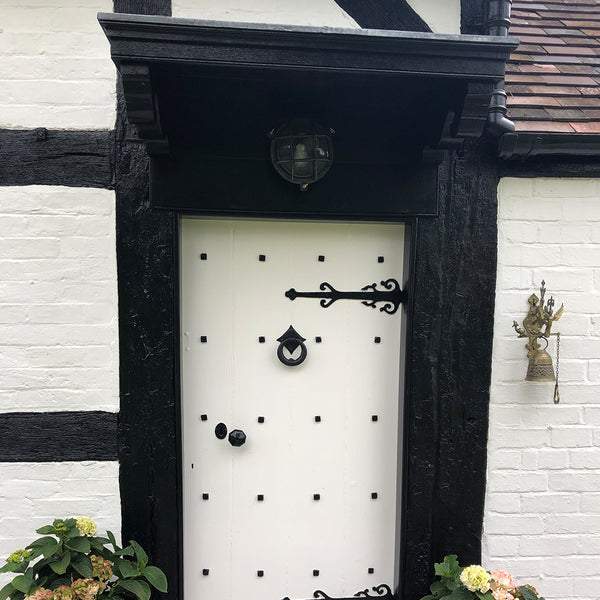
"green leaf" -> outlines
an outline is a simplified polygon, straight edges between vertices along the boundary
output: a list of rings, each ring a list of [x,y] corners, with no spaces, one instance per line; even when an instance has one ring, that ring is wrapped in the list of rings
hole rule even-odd
[[[11,562],[7,562],[1,569],[0,567],[0,573],[17,572],[22,572],[22,567],[23,563],[20,562],[16,563]]]
[[[162,570],[157,567],[153,566],[149,566],[143,569],[142,574],[148,581],[148,582],[160,592],[167,593],[167,579],[165,575]]]
[[[40,549],[42,554],[47,558],[56,552],[60,545],[59,541],[52,537],[47,536],[39,539],[31,543],[27,548],[33,548]]]
[[[12,583],[8,583],[1,589],[0,590],[0,600],[6,600],[15,590],[14,585],[13,587]]]
[[[36,530],[36,532],[43,535],[52,534],[56,534],[55,526],[47,525]]]
[[[89,542],[92,550],[98,552],[102,552],[106,551],[103,544],[96,539],[94,538],[89,538]]]
[[[114,553],[115,556],[134,556],[134,552],[133,547],[129,546],[127,547],[119,550],[115,552]]]
[[[146,553],[143,549],[136,541],[130,540],[130,546],[134,549],[137,560],[138,568],[142,569],[145,568],[148,562],[148,557]]]
[[[63,585],[69,586],[71,585],[71,581],[69,577],[62,577],[60,578],[54,579],[49,586],[50,589],[54,590]]]
[[[119,547],[117,546],[115,538],[112,532],[111,531],[107,531],[107,536],[115,551],[116,553],[119,549]]]
[[[441,581],[435,581],[431,584],[430,589],[430,590],[434,595],[438,595],[438,596],[442,595],[442,592],[446,592],[448,588],[447,587],[446,583],[447,582],[439,580]]]
[[[124,578],[131,578],[136,577],[140,575],[140,571],[135,564],[130,561],[123,559],[115,559],[114,563]]]
[[[57,574],[64,574],[71,560],[71,556],[70,551],[66,550],[63,556],[54,561],[49,564],[50,568]]]
[[[120,580],[115,584],[114,588],[120,587],[134,594],[140,600],[149,600],[149,588],[145,589],[138,581],[124,579],[126,580]]]
[[[78,536],[68,540],[65,544],[66,547],[70,549],[80,553],[87,554],[90,550],[91,546],[89,541],[86,537],[82,536]]]
[[[494,598],[492,592],[490,591],[483,593],[479,591],[476,591],[475,593],[479,599],[480,600],[494,600]]]
[[[529,587],[525,586],[521,586],[517,588],[524,600],[538,600],[538,595]]]
[[[435,574],[446,579],[454,579],[461,569],[457,560],[457,555],[447,555],[442,563],[435,563]]]
[[[475,595],[464,587],[460,587],[455,590],[448,596],[445,597],[446,600],[473,600]]]
[[[149,599],[151,595],[151,590],[149,585],[144,581],[140,579],[139,579],[135,581],[144,588],[144,593],[147,594],[147,598]]]
[[[11,583],[15,589],[24,593],[28,593],[30,588],[33,581],[33,570],[29,569],[24,575],[19,575],[13,579]]]
[[[71,563],[73,567],[82,577],[87,578],[93,578],[93,569],[90,558],[85,555],[80,555],[75,558]]]

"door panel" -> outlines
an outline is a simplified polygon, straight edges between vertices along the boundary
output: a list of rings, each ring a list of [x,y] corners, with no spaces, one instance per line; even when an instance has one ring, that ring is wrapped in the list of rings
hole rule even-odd
[[[356,591],[381,583],[393,586],[395,573],[396,491],[401,310],[391,315],[344,298],[324,309],[317,298],[285,298],[285,290],[315,291],[326,281],[338,290],[351,291],[391,278],[403,282],[404,225],[396,224],[324,223],[188,218],[181,222],[182,423],[184,478],[184,587],[187,598],[223,599],[310,598],[317,588],[334,597],[352,596]],[[277,358],[277,340],[291,325],[306,339],[307,359],[299,366],[286,366]],[[220,421],[247,434],[246,444],[238,448],[216,438],[214,428]]]

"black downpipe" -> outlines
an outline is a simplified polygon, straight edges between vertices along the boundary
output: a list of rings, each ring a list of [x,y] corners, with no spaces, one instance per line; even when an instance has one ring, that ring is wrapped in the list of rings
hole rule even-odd
[[[495,85],[490,104],[486,127],[486,131],[494,136],[498,136],[508,133],[515,133],[515,126],[513,122],[507,118],[506,96],[504,79]],[[510,15],[512,0],[489,0],[488,8],[487,31],[488,35],[507,37],[510,25]]]

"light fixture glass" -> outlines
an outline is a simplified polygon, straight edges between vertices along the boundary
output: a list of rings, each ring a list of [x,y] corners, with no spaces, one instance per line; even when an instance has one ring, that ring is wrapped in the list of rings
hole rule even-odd
[[[295,119],[284,124],[270,134],[271,140],[271,161],[277,172],[286,180],[299,185],[304,192],[309,184],[319,180],[328,172],[331,167],[333,158],[333,144],[331,138],[333,130],[328,130],[313,121],[305,119]]]

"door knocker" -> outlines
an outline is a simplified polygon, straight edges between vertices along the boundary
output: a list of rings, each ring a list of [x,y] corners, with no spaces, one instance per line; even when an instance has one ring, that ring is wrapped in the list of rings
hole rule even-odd
[[[280,343],[277,350],[277,357],[285,366],[297,366],[304,362],[307,356],[307,349],[304,343],[306,340],[290,325],[289,329],[281,336],[276,340]]]

